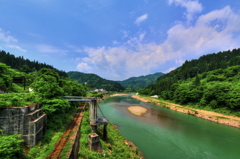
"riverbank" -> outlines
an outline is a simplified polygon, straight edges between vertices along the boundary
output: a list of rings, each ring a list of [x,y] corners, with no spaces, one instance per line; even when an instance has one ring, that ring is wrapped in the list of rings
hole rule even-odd
[[[230,126],[238,128],[240,128],[240,118],[238,117],[230,116],[221,114],[214,112],[198,109],[185,106],[183,106],[176,104],[159,100],[160,99],[155,99],[152,97],[146,97],[138,95],[133,95],[132,97],[141,101],[144,102],[150,103],[163,107],[176,111],[187,114],[195,116],[201,118],[211,121],[221,124]]]
[[[108,142],[104,141],[103,138],[103,126],[99,126],[97,130],[97,133],[99,136],[102,152],[100,153],[90,151],[88,143],[88,134],[92,133],[91,128],[89,124],[89,113],[90,112],[87,111],[83,112],[84,116],[81,126],[80,135],[81,133],[80,143],[79,158],[96,158],[100,159],[121,158],[128,158],[143,159],[143,155],[139,150],[133,143],[129,141],[123,136],[121,134],[117,127],[110,122],[108,124],[107,135],[108,133]]]

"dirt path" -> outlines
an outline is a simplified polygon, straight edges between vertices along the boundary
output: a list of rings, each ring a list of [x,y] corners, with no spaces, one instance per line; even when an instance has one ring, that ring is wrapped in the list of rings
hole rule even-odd
[[[237,117],[225,115],[214,112],[198,109],[188,107],[179,105],[177,104],[167,102],[158,100],[151,97],[144,97],[137,95],[132,96],[132,97],[141,101],[150,103],[163,107],[180,112],[191,115],[208,120],[218,123],[234,127],[239,128],[240,128],[240,117]]]

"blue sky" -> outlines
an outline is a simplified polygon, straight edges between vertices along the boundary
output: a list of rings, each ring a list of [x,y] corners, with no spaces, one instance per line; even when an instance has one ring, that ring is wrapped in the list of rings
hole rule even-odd
[[[104,78],[114,80],[123,80],[135,76],[145,75],[157,72],[168,72],[182,65],[184,61],[198,58],[202,55],[210,53],[216,53],[220,51],[225,51],[240,47],[240,0],[133,0],[129,1],[121,0],[73,0],[69,1],[63,0],[0,0],[0,49],[12,54],[52,65],[58,69],[66,71],[78,71],[88,73],[94,73]]]

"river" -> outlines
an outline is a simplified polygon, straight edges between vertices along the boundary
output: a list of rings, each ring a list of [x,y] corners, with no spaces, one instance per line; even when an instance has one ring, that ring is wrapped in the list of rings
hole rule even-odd
[[[132,98],[128,95],[126,96],[120,96],[107,98],[107,99],[100,103],[100,107],[103,113],[113,124],[117,125],[122,135],[126,137],[128,140],[133,142],[141,151],[146,159],[240,159],[240,129],[230,127],[192,116],[157,106],[149,103],[145,103]],[[142,116],[137,116],[130,113],[126,108],[135,105],[139,105],[148,109],[148,112]],[[101,115],[100,110],[97,114]]]

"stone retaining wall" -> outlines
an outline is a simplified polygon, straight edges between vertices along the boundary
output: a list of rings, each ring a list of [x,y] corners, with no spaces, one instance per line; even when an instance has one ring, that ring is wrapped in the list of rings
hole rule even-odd
[[[3,109],[0,109],[0,129],[3,129],[0,133],[5,134],[22,134],[22,138],[27,146],[34,146],[39,141],[40,141],[46,129],[47,118],[46,114],[43,113],[42,109],[40,109],[38,104],[34,104],[34,105],[22,107],[11,107]]]

